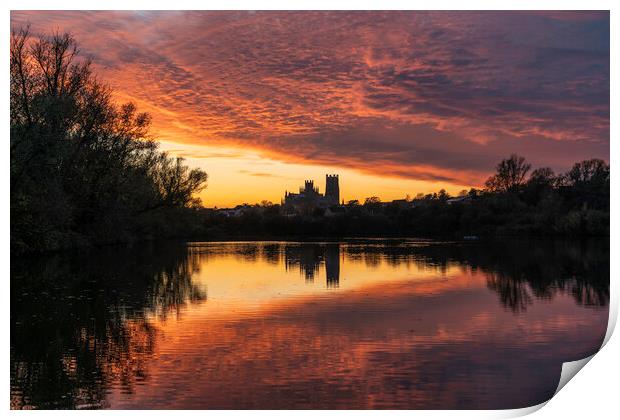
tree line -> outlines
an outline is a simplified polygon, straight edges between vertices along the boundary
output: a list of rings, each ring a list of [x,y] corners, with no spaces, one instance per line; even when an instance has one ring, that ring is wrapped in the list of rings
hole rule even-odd
[[[12,33],[10,44],[10,121],[11,249],[16,253],[64,248],[91,244],[123,242],[156,236],[166,229],[168,219],[181,217],[184,211],[200,204],[194,195],[206,186],[207,174],[201,170],[188,168],[180,158],[173,158],[158,149],[158,145],[149,133],[151,118],[148,114],[139,112],[133,103],[118,105],[113,101],[111,88],[93,74],[91,61],[81,56],[75,39],[69,34],[56,33],[33,37],[27,27]]]
[[[545,167],[533,170],[523,157],[514,154],[498,163],[495,174],[487,180],[483,189],[464,190],[456,197],[452,197],[444,190],[430,194],[420,194],[412,199],[383,202],[377,197],[366,198],[363,203],[353,200],[340,207],[338,212],[317,208],[308,213],[284,214],[279,205],[266,202],[246,208],[239,217],[227,217],[215,211],[205,212],[201,221],[196,227],[204,236],[277,236],[304,237],[390,236],[453,237],[474,236],[602,236],[609,235],[610,187],[610,166],[598,158],[575,163],[567,173],[555,174],[551,168]]]

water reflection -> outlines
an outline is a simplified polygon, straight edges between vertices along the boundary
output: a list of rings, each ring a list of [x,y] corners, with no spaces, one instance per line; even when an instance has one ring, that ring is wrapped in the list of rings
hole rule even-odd
[[[31,260],[13,260],[11,270],[11,408],[104,408],[107,388],[111,383],[117,383],[126,393],[131,393],[136,383],[147,380],[148,374],[145,363],[155,349],[157,333],[150,320],[156,317],[166,318],[171,314],[178,314],[187,302],[196,302],[206,299],[206,292],[192,283],[192,274],[198,270],[198,261],[182,247],[145,247],[126,251],[105,249],[95,254],[62,256]]]
[[[325,283],[328,288],[337,288],[339,284],[340,274],[340,244],[334,243],[329,243],[325,244],[304,244],[303,246],[295,245],[284,245],[285,266],[286,270],[297,268],[304,276],[307,282],[313,283],[320,266],[323,264],[325,268]],[[278,245],[270,245],[277,248]]]
[[[550,397],[557,384],[561,362],[588,356],[599,347],[605,334],[609,293],[609,241],[561,242],[431,243],[408,241],[361,241],[337,243],[260,242],[169,244],[11,262],[11,408],[511,408],[535,404]]]

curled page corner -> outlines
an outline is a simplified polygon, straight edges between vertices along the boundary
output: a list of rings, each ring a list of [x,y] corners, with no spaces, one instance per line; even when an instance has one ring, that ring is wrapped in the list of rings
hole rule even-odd
[[[539,410],[547,404],[549,400],[540,403],[532,406],[522,408],[514,409],[501,410],[499,416],[495,418],[512,418],[523,417],[531,414]]]
[[[610,300],[609,311],[609,317],[607,329],[603,342],[601,349],[606,345],[613,333],[615,329],[616,324],[618,315],[618,308],[620,299],[617,292],[614,293],[613,289],[611,290],[612,296]]]
[[[563,363],[560,377],[558,385],[553,395],[550,399],[539,404],[518,409],[506,410],[502,413],[501,418],[512,418],[525,416],[533,413],[539,410],[545,406],[574,376],[594,357],[596,353],[583,359]]]
[[[554,396],[584,367],[595,355],[594,354],[590,356],[579,360],[568,362],[563,363],[562,367],[561,376],[558,385],[554,394]]]
[[[595,353],[585,358],[578,360],[563,363],[559,382],[552,398],[539,404],[532,406],[519,409],[509,410],[504,411],[502,418],[511,418],[525,416],[535,412],[539,410],[547,404],[581,369],[606,345],[614,331],[617,318],[617,305],[613,305],[613,308],[610,307],[609,320],[606,334],[600,349]]]

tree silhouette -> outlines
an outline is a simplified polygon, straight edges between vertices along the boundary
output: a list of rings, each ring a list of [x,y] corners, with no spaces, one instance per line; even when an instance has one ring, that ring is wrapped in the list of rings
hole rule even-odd
[[[497,173],[486,181],[485,185],[490,191],[497,192],[513,192],[519,189],[524,183],[527,173],[531,169],[531,165],[525,162],[525,158],[512,153],[511,157],[503,160],[496,166]]]
[[[14,251],[46,250],[91,243],[124,242],[133,237],[154,236],[166,222],[163,213],[182,209],[200,204],[194,195],[206,186],[207,175],[203,170],[187,168],[181,159],[174,159],[159,150],[156,142],[149,134],[151,116],[139,112],[134,104],[130,103],[119,106],[112,101],[112,90],[93,75],[90,60],[81,57],[76,40],[68,32],[32,37],[27,27],[12,33],[10,46],[11,244]]]
[[[567,181],[572,185],[587,185],[591,186],[598,185],[603,185],[609,182],[609,178],[610,174],[609,167],[605,162],[599,159],[589,159],[591,160],[586,160],[576,163],[566,175]]]

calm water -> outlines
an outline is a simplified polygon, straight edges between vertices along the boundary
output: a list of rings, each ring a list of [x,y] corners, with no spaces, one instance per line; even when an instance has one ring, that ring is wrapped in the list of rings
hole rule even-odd
[[[588,357],[600,347],[607,327],[609,290],[609,240],[581,242],[434,243],[410,241],[374,241],[331,243],[255,242],[170,244],[106,250],[82,255],[58,255],[41,259],[13,260],[11,268],[11,408],[349,408],[516,408],[537,404],[551,397],[558,383],[562,362]]]

